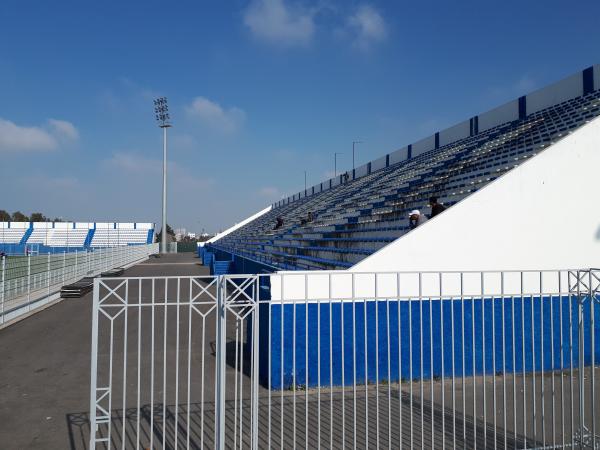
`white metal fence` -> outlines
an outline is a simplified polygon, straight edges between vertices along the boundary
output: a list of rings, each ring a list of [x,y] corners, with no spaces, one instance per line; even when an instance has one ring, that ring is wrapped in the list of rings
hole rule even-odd
[[[286,284],[287,274],[95,279],[90,416],[90,448],[255,448],[600,448],[598,398],[595,382],[598,358],[600,270],[525,272],[354,274],[343,272],[299,272]],[[395,295],[391,289],[390,278],[396,279]],[[371,292],[363,280],[373,282]],[[405,296],[405,285],[413,294]]]
[[[95,276],[108,269],[127,265],[147,258],[149,254],[158,252],[157,244],[108,248],[82,252],[65,252],[56,254],[16,256],[3,256],[0,261],[0,325],[45,304],[54,299],[62,286],[72,283],[86,276]]]

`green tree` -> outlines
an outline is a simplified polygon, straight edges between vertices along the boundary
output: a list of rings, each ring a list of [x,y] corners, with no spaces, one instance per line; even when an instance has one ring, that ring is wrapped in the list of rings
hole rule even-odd
[[[8,212],[4,210],[0,210],[0,221],[6,222],[11,220],[11,216]]]
[[[43,222],[47,221],[47,219],[43,214],[38,212],[35,212],[31,214],[31,221],[34,222]]]
[[[167,235],[171,238],[167,240],[173,242],[174,240],[175,235],[174,231],[169,224],[166,225],[167,231]],[[161,241],[162,231],[162,230],[156,234],[156,241],[159,242]]]
[[[29,218],[25,215],[19,211],[17,211],[12,214],[12,221],[19,222],[28,222],[29,220]]]

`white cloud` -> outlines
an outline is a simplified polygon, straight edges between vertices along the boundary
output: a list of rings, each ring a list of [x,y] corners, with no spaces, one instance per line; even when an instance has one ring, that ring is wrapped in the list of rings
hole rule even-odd
[[[72,123],[67,121],[55,119],[48,119],[48,123],[54,135],[60,138],[73,141],[79,139],[79,132]]]
[[[348,19],[348,27],[354,36],[354,40],[353,45],[362,50],[366,50],[370,48],[373,43],[380,42],[386,38],[387,34],[387,28],[384,20],[380,13],[371,6],[367,5],[361,5]]]
[[[79,134],[77,130],[73,124],[67,121],[55,119],[49,119],[45,126],[24,126],[18,125],[11,121],[0,118],[0,152],[54,151],[59,145],[59,142],[73,141],[77,139]]]
[[[236,132],[242,125],[245,120],[246,115],[242,109],[236,107],[232,107],[228,109],[224,108],[219,104],[204,97],[196,97],[189,106],[186,107],[186,112],[189,117],[197,119],[205,125],[217,131],[229,134]]]
[[[10,121],[4,119],[0,119],[0,151],[8,152],[12,151],[16,152],[23,151],[45,151],[54,150],[57,146],[57,141],[49,132],[39,127],[33,126],[20,126]]]
[[[315,25],[313,17],[313,13],[288,6],[284,0],[253,0],[244,15],[244,22],[254,35],[259,38],[277,45],[307,45],[311,40],[315,31]]]

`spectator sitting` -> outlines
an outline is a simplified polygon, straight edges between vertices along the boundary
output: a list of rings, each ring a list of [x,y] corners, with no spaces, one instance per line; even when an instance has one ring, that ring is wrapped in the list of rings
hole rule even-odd
[[[347,172],[343,175],[344,183],[347,183],[349,179],[349,175]]]
[[[301,218],[300,224],[303,225],[304,225],[313,221],[313,216],[312,212],[308,212],[307,217],[308,218],[302,219]]]
[[[284,223],[283,219],[281,217],[277,217],[275,226],[274,226],[273,230],[276,230],[282,227]]]
[[[444,211],[447,208],[440,203],[438,203],[438,198],[434,196],[431,196],[429,200],[429,205],[431,208],[431,214],[430,218],[432,218]]]
[[[412,210],[409,215],[409,226],[411,230],[414,229],[428,220],[426,216],[423,214],[421,214],[419,210]]]

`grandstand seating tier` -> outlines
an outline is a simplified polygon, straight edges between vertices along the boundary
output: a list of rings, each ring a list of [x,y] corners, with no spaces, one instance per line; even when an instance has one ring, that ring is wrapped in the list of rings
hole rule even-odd
[[[348,268],[409,231],[408,212],[413,209],[427,210],[428,197],[435,195],[447,208],[452,206],[526,161],[600,114],[600,91],[596,91],[543,109],[518,120],[511,121],[373,172],[364,176],[279,206],[210,244],[216,249],[263,262],[282,269],[341,269]],[[283,218],[283,227],[274,230],[277,217]],[[314,219],[308,222],[309,211]]]

